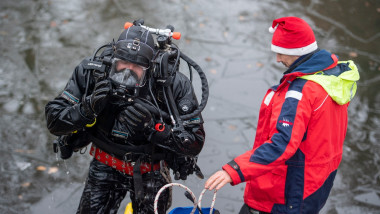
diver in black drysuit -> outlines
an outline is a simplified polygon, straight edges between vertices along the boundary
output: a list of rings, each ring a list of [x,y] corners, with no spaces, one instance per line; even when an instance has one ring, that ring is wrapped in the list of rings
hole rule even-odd
[[[76,151],[92,142],[91,153],[94,157],[90,165],[88,175],[77,213],[116,213],[125,195],[129,192],[133,206],[134,213],[153,213],[153,200],[158,190],[164,185],[171,182],[168,167],[180,174],[180,179],[186,179],[187,175],[193,172],[194,159],[200,152],[204,144],[205,134],[203,127],[203,120],[200,114],[188,120],[183,121],[183,129],[181,133],[173,132],[170,120],[153,113],[142,103],[154,104],[162,110],[168,112],[167,98],[162,86],[157,85],[151,78],[153,74],[152,62],[155,52],[154,39],[148,31],[139,26],[132,26],[122,32],[117,42],[107,48],[98,56],[91,60],[85,59],[77,66],[62,93],[46,105],[45,110],[48,130],[53,134],[62,137],[64,146]],[[176,72],[170,86],[173,92],[173,97],[180,115],[188,114],[194,111],[198,104],[190,80],[180,72]],[[165,213],[169,208],[171,201],[169,190],[165,190],[161,195],[158,205],[159,213]],[[101,66],[93,62],[107,57],[111,59],[109,65],[104,65],[108,75],[94,75],[94,68]],[[131,67],[123,69],[117,69],[121,62]],[[145,72],[145,74],[139,77],[137,70]],[[144,173],[139,169],[143,166],[147,166]],[[132,166],[133,176],[129,175]],[[70,157],[73,152],[69,153],[66,158]],[[136,102],[127,99],[132,97]]]

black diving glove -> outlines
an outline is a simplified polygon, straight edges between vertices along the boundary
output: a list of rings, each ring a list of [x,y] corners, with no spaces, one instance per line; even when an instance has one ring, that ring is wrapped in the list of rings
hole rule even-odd
[[[129,106],[119,114],[119,120],[131,129],[131,131],[143,131],[148,132],[153,131],[153,121],[152,116],[148,109],[138,103],[134,103],[133,105]],[[150,133],[145,133],[148,134]]]
[[[174,150],[172,141],[169,138],[171,134],[171,126],[164,123],[160,123],[162,124],[158,124],[154,125],[159,127],[155,127],[155,130],[150,133],[150,137],[149,140],[155,144],[159,146],[170,150]]]
[[[92,94],[84,98],[81,105],[81,110],[84,115],[89,118],[94,118],[103,110],[107,103],[111,89],[111,85],[109,81],[110,80],[103,80],[101,81],[96,83]]]
[[[173,160],[168,162],[170,168],[172,169],[175,181],[176,180],[186,180],[188,175],[190,175],[194,173],[194,164],[195,166],[194,158],[182,156],[175,156]]]

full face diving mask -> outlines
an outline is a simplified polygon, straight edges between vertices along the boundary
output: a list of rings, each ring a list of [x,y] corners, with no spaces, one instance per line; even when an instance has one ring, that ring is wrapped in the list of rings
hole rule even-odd
[[[112,62],[111,70],[109,74],[109,77],[112,83],[113,87],[113,95],[124,98],[126,97],[138,97],[139,89],[144,86],[145,82],[145,78],[146,72],[148,68],[127,61],[122,59],[114,58]]]

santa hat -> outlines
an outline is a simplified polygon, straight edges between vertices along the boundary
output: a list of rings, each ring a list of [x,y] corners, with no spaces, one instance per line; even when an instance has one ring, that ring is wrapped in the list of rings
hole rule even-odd
[[[318,48],[313,31],[306,21],[300,18],[296,17],[282,17],[284,18],[275,19],[268,31],[273,34],[271,49],[274,52],[287,55],[292,55],[299,56],[307,54],[317,49]]]

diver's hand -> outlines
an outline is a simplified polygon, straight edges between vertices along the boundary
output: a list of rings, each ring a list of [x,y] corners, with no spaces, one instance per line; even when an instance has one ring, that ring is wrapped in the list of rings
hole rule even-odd
[[[111,89],[111,85],[109,81],[110,80],[103,80],[101,81],[96,83],[92,94],[84,98],[81,105],[81,110],[84,115],[89,118],[93,118],[95,117],[103,110],[107,103]]]
[[[172,150],[174,149],[172,144],[173,144],[169,138],[169,137],[171,133],[171,126],[164,123],[159,123],[161,124],[156,124],[156,125],[159,130],[156,129],[151,131],[150,135],[150,141],[161,147],[166,148],[170,148],[170,150]]]
[[[134,103],[133,105],[129,106],[124,110],[120,113],[119,118],[120,121],[124,123],[130,128],[135,131],[143,130],[148,127],[152,127],[153,123],[152,116],[148,109],[138,103]]]
[[[212,175],[206,182],[205,184],[205,188],[209,190],[213,190],[214,188],[217,190],[221,189],[222,187],[228,183],[232,183],[232,179],[228,173],[224,170],[220,170]]]
[[[193,174],[194,170],[194,159],[188,157],[180,156],[175,156],[171,161],[167,161],[169,168],[171,168],[173,172],[174,178],[176,180],[186,180],[188,175]]]

